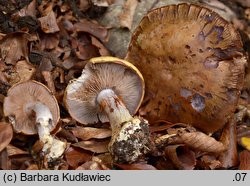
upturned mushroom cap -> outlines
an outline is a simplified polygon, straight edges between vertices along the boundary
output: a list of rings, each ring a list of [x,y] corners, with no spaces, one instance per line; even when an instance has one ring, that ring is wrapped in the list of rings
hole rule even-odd
[[[145,100],[148,100],[147,105],[142,108],[149,122],[162,119],[174,122],[184,122],[192,125],[206,132],[212,132],[222,128],[232,115],[234,111],[243,84],[244,72],[246,61],[244,57],[241,39],[237,31],[226,21],[213,11],[194,5],[181,4],[177,5],[172,5],[156,9],[151,12],[143,18],[133,35],[130,43],[128,52],[125,59],[134,64],[142,73],[146,83],[146,89]]]
[[[7,97],[5,97],[3,105],[4,115],[9,118],[12,124],[15,131],[19,133],[20,132],[24,134],[29,135],[37,134],[36,118],[34,113],[28,107],[35,104],[39,102],[45,105],[50,109],[53,119],[51,123],[50,130],[51,132],[55,127],[59,120],[60,115],[59,108],[56,98],[52,94],[50,90],[43,84],[36,81],[28,81],[26,82],[18,83],[14,85],[8,90]]]
[[[64,103],[70,114],[74,119],[83,124],[88,124],[95,123],[99,121],[104,122],[109,122],[108,118],[104,112],[99,107],[96,100],[99,93],[100,92],[105,89],[112,89],[115,93],[123,102],[131,115],[135,114],[139,107],[142,101],[144,94],[144,81],[142,76],[138,69],[128,62],[114,57],[99,57],[90,59],[89,63],[86,64],[85,69],[83,69],[82,74],[79,78],[72,80],[67,87],[65,92],[64,99]]]

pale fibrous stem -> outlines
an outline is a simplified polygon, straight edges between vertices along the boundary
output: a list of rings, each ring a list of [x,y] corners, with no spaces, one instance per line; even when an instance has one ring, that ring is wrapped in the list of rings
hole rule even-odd
[[[31,105],[32,104],[27,105],[27,109],[30,110],[34,111],[36,116],[36,122],[38,131],[39,139],[44,143],[43,152],[45,152],[49,160],[54,159],[55,159],[59,157],[63,154],[64,151],[66,146],[65,142],[59,141],[61,140],[56,139],[50,134],[51,126],[53,121],[53,117],[51,112],[49,108],[44,104],[40,102],[35,102],[35,103]]]
[[[112,131],[115,131],[120,129],[121,127],[120,125],[124,122],[128,121],[132,119],[132,117],[128,110],[122,101],[116,94],[112,89],[104,89],[98,94],[97,99],[97,101],[101,110],[103,110],[106,114],[108,116]]]

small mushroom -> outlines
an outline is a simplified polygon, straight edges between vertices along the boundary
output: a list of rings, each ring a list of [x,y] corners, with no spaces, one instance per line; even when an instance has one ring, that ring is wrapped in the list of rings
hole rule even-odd
[[[135,31],[132,37],[127,54],[125,59],[129,61],[137,67],[141,71],[146,82],[146,87],[145,100],[149,100],[146,105],[142,110],[149,122],[157,120],[167,120],[174,123],[181,122],[190,124],[198,128],[204,132],[214,132],[223,127],[232,118],[243,85],[244,73],[246,62],[240,36],[233,26],[214,12],[206,8],[195,5],[180,4],[162,7],[151,11],[144,17]]]
[[[8,91],[7,95],[4,99],[3,107],[5,116],[8,117],[13,126],[14,130],[18,133],[22,133],[26,135],[33,135],[38,133],[40,139],[44,144],[43,150],[47,155],[48,159],[51,160],[55,159],[61,156],[65,149],[66,143],[63,142],[54,138],[50,133],[56,126],[59,120],[60,115],[59,111],[59,107],[57,101],[50,91],[46,86],[41,83],[34,81],[27,81],[25,82],[19,83],[12,86]]]
[[[138,109],[144,96],[144,81],[142,76],[138,69],[126,61],[113,57],[99,57],[97,58],[92,58],[86,65],[80,77],[71,81],[66,89],[64,97],[64,102],[70,114],[74,119],[83,124],[89,124],[99,122],[110,122],[112,132],[112,136],[109,145],[109,150],[115,162],[124,162],[131,163],[135,161],[148,151],[149,139],[149,130],[147,121],[140,117],[132,117]]]

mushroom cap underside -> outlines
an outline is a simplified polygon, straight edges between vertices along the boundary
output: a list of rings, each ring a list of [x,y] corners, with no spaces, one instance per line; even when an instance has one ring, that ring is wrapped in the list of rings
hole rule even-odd
[[[28,81],[26,82],[18,83],[14,85],[9,89],[6,97],[5,97],[3,105],[4,109],[4,115],[9,118],[12,124],[15,131],[19,133],[20,132],[24,134],[29,135],[37,134],[37,130],[35,114],[27,110],[28,106],[40,102],[47,106],[50,110],[52,114],[53,120],[50,127],[52,131],[56,126],[58,122],[60,117],[60,113],[58,104],[56,98],[52,94],[52,93],[46,86],[39,82],[35,81]]]
[[[244,72],[246,61],[243,52],[242,43],[238,32],[226,21],[216,13],[206,8],[200,7],[196,5],[180,4],[167,6],[153,10],[146,16],[142,20],[136,29],[132,37],[127,54],[125,59],[135,65],[141,71],[146,83],[146,88],[145,99],[147,103],[141,110],[149,121],[162,120],[167,120],[173,122],[184,122],[192,125],[206,132],[212,132],[217,130],[225,124],[233,114],[243,84]]]
[[[90,124],[100,122],[109,122],[108,118],[98,105],[96,99],[99,93],[100,92],[105,89],[112,89],[115,93],[121,100],[129,111],[131,115],[135,114],[139,107],[142,101],[144,94],[144,81],[142,76],[138,69],[131,64],[123,60],[113,57],[100,57],[96,58],[92,58],[86,65],[82,72],[82,75],[78,78],[71,81],[67,87],[64,96],[64,103],[70,114],[74,119],[80,123],[85,124]]]

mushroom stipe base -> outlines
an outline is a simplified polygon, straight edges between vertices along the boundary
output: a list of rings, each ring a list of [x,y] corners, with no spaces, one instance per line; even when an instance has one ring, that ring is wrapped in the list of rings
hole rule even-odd
[[[121,129],[113,134],[111,141],[109,145],[109,150],[111,154],[113,161],[117,163],[132,163],[138,160],[140,157],[149,152],[150,148],[149,139],[150,136],[149,127],[148,121],[142,118],[138,118],[136,117],[128,121],[121,124],[122,125]]]

